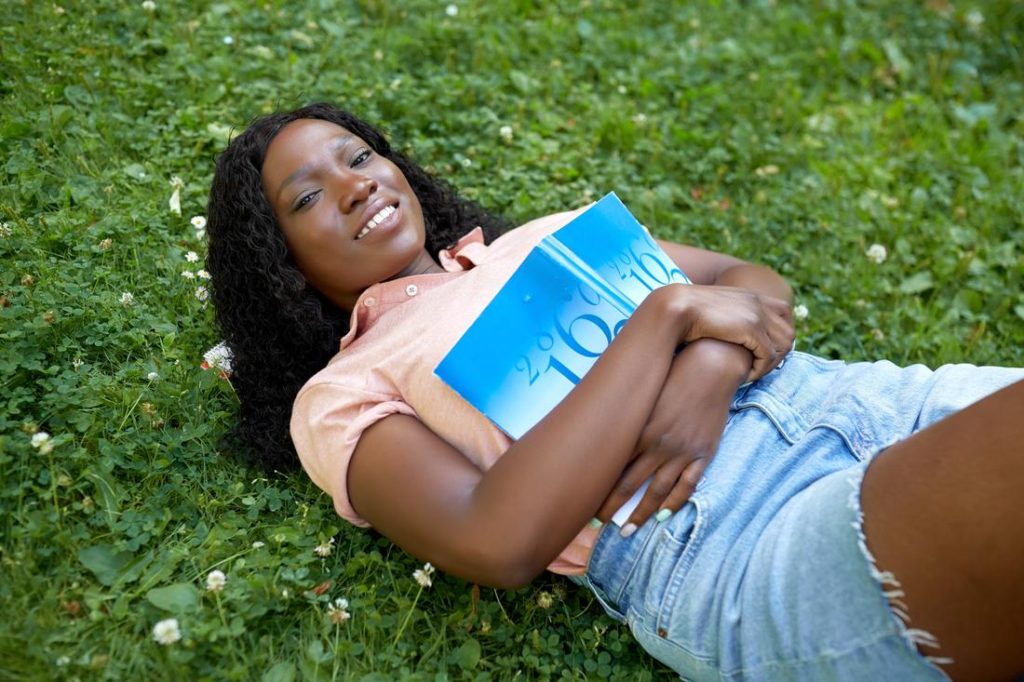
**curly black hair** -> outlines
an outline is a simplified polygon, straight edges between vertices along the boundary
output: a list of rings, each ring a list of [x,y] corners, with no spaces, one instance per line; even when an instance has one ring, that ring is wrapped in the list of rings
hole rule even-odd
[[[304,107],[255,119],[218,157],[207,209],[209,246],[207,260],[216,319],[232,355],[232,383],[240,400],[239,418],[230,434],[241,443],[246,458],[269,471],[292,469],[299,463],[288,432],[292,403],[301,386],[338,352],[340,338],[347,332],[349,316],[308,283],[292,259],[261,184],[262,166],[270,143],[287,124],[300,119],[319,119],[338,124],[364,140],[376,152],[400,168],[421,203],[426,229],[426,249],[433,257],[474,227],[482,226],[487,242],[511,227],[505,219],[458,195],[455,189],[394,149],[380,131],[359,118],[328,103],[316,103]]]

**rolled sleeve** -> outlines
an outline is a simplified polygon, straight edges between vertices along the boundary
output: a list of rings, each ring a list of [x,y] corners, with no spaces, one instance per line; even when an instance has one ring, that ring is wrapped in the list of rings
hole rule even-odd
[[[322,383],[309,386],[299,393],[293,405],[290,427],[291,437],[303,467],[313,482],[332,497],[336,511],[342,518],[359,527],[369,527],[369,523],[360,517],[351,504],[347,488],[347,469],[359,439],[364,431],[378,421],[393,414],[403,414],[418,418],[416,412],[398,396],[374,393],[335,384]]]

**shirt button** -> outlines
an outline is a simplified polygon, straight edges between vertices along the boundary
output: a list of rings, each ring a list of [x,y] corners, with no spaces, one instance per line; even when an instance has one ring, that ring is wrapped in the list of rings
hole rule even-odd
[[[364,300],[364,305],[367,307],[373,307],[376,303],[376,299],[373,297],[369,297]]]
[[[409,284],[405,290],[405,291],[409,297],[417,295],[418,291],[417,285],[413,284]]]

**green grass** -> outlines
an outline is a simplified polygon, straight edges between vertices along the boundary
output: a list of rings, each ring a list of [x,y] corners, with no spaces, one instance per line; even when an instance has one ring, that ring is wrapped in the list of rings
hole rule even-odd
[[[219,340],[210,311],[194,294],[201,281],[182,278],[187,251],[205,252],[188,219],[203,212],[214,158],[230,131],[260,113],[326,98],[383,123],[400,145],[484,204],[519,220],[579,205],[613,189],[656,234],[770,264],[790,279],[809,315],[799,323],[799,347],[833,358],[1024,365],[1024,7],[1015,2],[750,2],[666,3],[459,1],[453,17],[443,2],[366,0],[211,4],[162,0],[149,12],[138,3],[5,1],[0,29],[0,508],[0,679],[308,679],[669,678],[583,591],[553,575],[515,593],[482,589],[475,607],[472,586],[440,574],[421,595],[412,574],[419,564],[379,536],[347,527],[302,475],[270,478],[240,465],[218,449],[236,404],[229,384],[199,367],[203,351]],[[167,647],[152,641],[156,621],[177,616],[184,639]],[[340,596],[350,601],[348,622],[331,623],[327,605]],[[206,593],[205,576],[215,568],[228,575],[223,592]],[[183,179],[180,216],[168,211],[174,175]],[[30,443],[36,429],[53,435],[51,452]],[[864,253],[875,243],[886,246],[888,259],[875,264]],[[337,542],[326,559],[312,551],[333,536]]]

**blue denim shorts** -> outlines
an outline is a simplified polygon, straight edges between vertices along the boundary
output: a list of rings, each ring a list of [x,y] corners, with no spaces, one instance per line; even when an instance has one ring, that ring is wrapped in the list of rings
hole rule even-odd
[[[871,458],[892,443],[1009,384],[1024,379],[1024,370],[949,364],[934,371],[919,365],[901,368],[888,362],[848,364],[793,352],[781,368],[737,392],[718,451],[686,506],[662,524],[651,519],[629,538],[622,539],[615,524],[607,524],[595,546],[583,582],[590,586],[611,617],[626,622],[642,647],[688,680],[865,680],[869,679],[944,680],[942,644],[915,625],[902,600],[897,577],[876,566],[861,532],[860,483]]]

